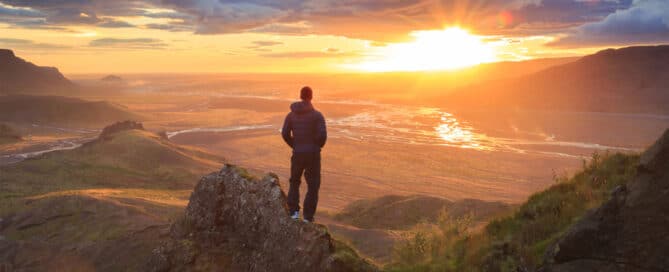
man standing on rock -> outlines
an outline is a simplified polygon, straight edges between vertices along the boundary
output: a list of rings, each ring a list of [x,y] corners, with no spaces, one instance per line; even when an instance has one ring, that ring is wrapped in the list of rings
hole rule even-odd
[[[301,89],[300,94],[301,101],[292,103],[290,107],[291,111],[286,117],[282,129],[282,136],[285,142],[292,148],[290,186],[288,194],[288,204],[291,217],[297,221],[299,218],[299,190],[302,174],[304,174],[308,187],[303,206],[303,220],[306,222],[313,222],[318,200],[318,196],[320,184],[320,178],[321,161],[320,152],[326,141],[327,135],[325,120],[323,116],[319,111],[315,110],[311,102],[314,93],[310,87],[306,86]]]

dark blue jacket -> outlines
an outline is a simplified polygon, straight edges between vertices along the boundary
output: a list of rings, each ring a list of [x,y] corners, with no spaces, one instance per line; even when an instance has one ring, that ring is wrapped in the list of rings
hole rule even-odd
[[[286,116],[282,130],[282,136],[285,142],[292,148],[294,153],[319,152],[324,145],[327,139],[327,134],[325,120],[322,114],[314,108],[310,102],[303,101],[292,103],[290,107],[291,112]]]

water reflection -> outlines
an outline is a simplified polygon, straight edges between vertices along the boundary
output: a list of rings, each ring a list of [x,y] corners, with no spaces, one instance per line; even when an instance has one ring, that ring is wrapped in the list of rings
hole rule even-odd
[[[467,148],[484,149],[479,142],[476,141],[474,133],[472,128],[468,126],[463,126],[452,114],[443,112],[442,111],[440,119],[440,123],[434,128],[438,136],[449,144],[453,144],[460,147]]]
[[[593,143],[561,141],[555,134],[546,134],[541,137],[526,137],[517,132],[513,138],[495,137],[486,134],[466,121],[457,118],[454,114],[435,108],[421,107],[417,108],[390,106],[379,106],[378,108],[342,118],[328,120],[328,124],[331,128],[332,136],[360,141],[384,142],[398,144],[418,144],[446,146],[485,151],[498,151],[520,153],[534,153],[562,157],[581,157],[592,152],[582,150],[605,150],[636,151],[628,148],[602,145]],[[513,131],[513,127],[509,127],[509,131]]]
[[[483,150],[491,150],[492,146],[483,143],[488,138],[484,135],[475,132],[473,128],[459,120],[452,113],[444,112],[437,108],[423,108],[379,107],[379,109],[356,114],[342,118],[328,120],[328,124],[335,130],[332,136],[360,140],[371,140],[379,142],[385,142],[419,144],[442,145]]]

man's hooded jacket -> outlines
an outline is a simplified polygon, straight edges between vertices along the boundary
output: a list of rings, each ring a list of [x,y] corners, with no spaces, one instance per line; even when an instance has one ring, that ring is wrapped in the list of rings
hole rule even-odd
[[[294,153],[319,152],[324,145],[327,139],[327,134],[325,120],[323,116],[319,111],[315,110],[312,104],[307,101],[301,101],[290,104],[291,112],[286,116],[282,130],[282,137],[287,144],[292,147]]]

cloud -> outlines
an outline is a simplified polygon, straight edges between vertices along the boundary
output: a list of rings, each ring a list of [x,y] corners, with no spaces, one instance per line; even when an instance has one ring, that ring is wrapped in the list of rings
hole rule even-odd
[[[284,43],[279,41],[265,40],[259,40],[255,41],[251,41],[252,45],[246,46],[246,48],[251,49],[255,51],[262,52],[269,52],[273,51],[269,48],[271,47],[284,44]]]
[[[318,51],[298,51],[294,52],[286,52],[274,53],[260,54],[264,57],[275,58],[326,58],[343,57],[347,57],[358,56],[359,54],[352,52],[340,52]]]
[[[17,8],[33,10],[39,13],[47,25],[92,25],[106,22],[99,17],[121,16],[134,16],[141,15],[142,9],[153,5],[154,0],[118,0],[114,1],[96,0],[1,0],[2,5]]]
[[[0,38],[0,44],[2,47],[11,48],[29,49],[40,50],[44,50],[63,49],[70,48],[67,46],[54,44],[44,43],[40,43],[30,40],[25,39],[5,38]]]
[[[162,2],[170,8],[189,15],[194,19],[189,21],[199,34],[218,34],[244,32],[262,32],[303,35],[310,34],[327,34],[383,41],[395,41],[399,39],[406,39],[409,32],[422,29],[439,29],[446,25],[456,24],[472,28],[475,33],[486,34],[503,34],[532,35],[537,33],[558,32],[580,24],[597,21],[617,10],[629,7],[632,0],[431,0],[409,1],[326,0],[316,1],[299,1],[295,0],[277,1],[260,0],[238,1],[200,0],[196,1],[166,0]]]
[[[181,23],[182,24],[172,23],[149,23],[151,24],[146,24],[141,27],[148,29],[153,29],[170,31],[174,32],[183,31],[192,31],[193,29],[190,25]]]
[[[134,25],[124,21],[121,21],[112,19],[108,19],[96,25],[100,27],[111,28],[121,28],[134,27]]]
[[[253,41],[252,44],[259,47],[265,47],[270,46],[281,45],[285,43],[278,41],[273,41],[269,40],[267,41],[263,40],[259,40],[257,41]]]
[[[162,49],[168,46],[167,44],[161,40],[157,39],[145,38],[131,38],[127,39],[121,38],[102,38],[93,40],[89,44],[89,46],[94,47],[116,48],[135,49]]]
[[[29,8],[25,8],[17,7],[0,3],[0,16],[25,17],[39,17],[44,15],[40,12],[36,10]]]
[[[40,15],[45,25],[56,25],[83,24],[105,26],[122,26],[122,23],[105,21],[105,19],[121,16],[137,16],[168,19],[166,23],[154,23],[137,26],[141,28],[171,31],[190,31],[205,35],[252,32],[288,35],[303,35],[316,34],[335,35],[372,40],[378,42],[390,42],[408,39],[410,31],[440,29],[448,25],[461,25],[472,30],[475,34],[523,36],[552,33],[561,33],[575,27],[600,21],[618,10],[627,10],[634,0],[419,0],[415,1],[327,0],[312,1],[302,0],[285,0],[281,1],[259,0],[121,0],[114,1],[98,0],[1,0],[0,15],[3,7],[9,7],[13,13],[28,13],[32,16]]]
[[[585,24],[576,28],[565,37],[548,44],[554,46],[569,47],[589,45],[622,45],[652,43],[669,42],[669,1],[663,0],[637,0],[630,8],[618,11],[607,16],[601,21]]]

